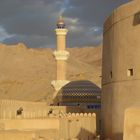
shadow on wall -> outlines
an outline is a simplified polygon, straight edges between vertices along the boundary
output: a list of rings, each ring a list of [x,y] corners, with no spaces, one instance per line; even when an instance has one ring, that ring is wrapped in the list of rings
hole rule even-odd
[[[95,134],[94,134],[91,132],[90,132],[87,130],[83,128],[82,127],[77,137],[75,137],[79,140],[81,139],[86,140],[97,140]]]
[[[117,138],[114,140],[123,140],[123,133],[115,133],[114,136],[114,138]]]
[[[140,23],[140,11],[138,12],[134,15],[133,26],[139,25]]]

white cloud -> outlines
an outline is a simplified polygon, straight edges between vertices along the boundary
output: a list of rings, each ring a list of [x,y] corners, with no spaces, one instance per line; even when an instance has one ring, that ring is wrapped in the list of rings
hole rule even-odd
[[[78,18],[73,18],[65,17],[65,19],[64,17],[65,21],[71,24],[78,24],[79,20]]]
[[[0,42],[1,42],[7,38],[13,37],[14,35],[15,34],[12,35],[8,34],[5,29],[1,26],[0,27]]]
[[[89,33],[99,32],[103,30],[102,29],[100,26],[94,26],[89,29]]]
[[[64,17],[64,19],[70,32],[74,32],[73,33],[84,31],[82,30],[84,29],[82,25],[80,25],[79,20],[80,19],[76,18]]]

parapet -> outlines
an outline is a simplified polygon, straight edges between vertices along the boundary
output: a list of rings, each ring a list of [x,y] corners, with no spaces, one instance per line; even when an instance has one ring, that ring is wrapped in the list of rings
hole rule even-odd
[[[90,117],[96,117],[95,113],[66,113],[66,107],[57,106],[47,106],[46,103],[40,102],[29,102],[13,100],[0,100],[0,117],[1,121],[3,119],[37,119],[54,118],[74,118],[81,117],[79,118]]]
[[[111,28],[112,26],[113,25],[119,22],[120,21],[125,19],[131,16],[133,16],[139,11],[140,7],[139,4],[140,6],[140,1],[138,0],[134,0],[132,1],[131,1],[127,3],[122,5],[116,9],[115,9],[111,15],[111,16],[108,17],[105,22],[104,27],[104,32],[105,32]]]
[[[59,118],[75,118],[80,117],[81,118],[92,117],[96,117],[96,114],[94,113],[66,113],[58,115],[61,117]]]

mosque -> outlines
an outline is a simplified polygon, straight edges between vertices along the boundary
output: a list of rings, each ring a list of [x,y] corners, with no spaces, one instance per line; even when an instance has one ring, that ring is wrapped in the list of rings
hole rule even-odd
[[[57,42],[57,48],[53,54],[56,60],[56,80],[53,80],[51,83],[54,88],[54,92],[52,102],[49,107],[43,102],[29,102],[13,100],[0,100],[0,139],[5,140],[20,140],[18,139],[25,140],[69,140],[67,139],[73,140],[77,139],[90,140],[96,139],[97,135],[99,135],[101,130],[101,89],[96,85],[90,81],[86,80],[68,81],[66,77],[67,60],[70,55],[68,51],[66,51],[66,36],[68,31],[62,17],[60,17],[57,23],[57,28],[55,29]]]

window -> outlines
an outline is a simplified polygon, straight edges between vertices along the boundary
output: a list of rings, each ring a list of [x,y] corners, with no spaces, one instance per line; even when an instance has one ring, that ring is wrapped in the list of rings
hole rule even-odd
[[[133,76],[134,72],[133,74],[133,69],[128,69],[127,71],[127,75],[128,77]]]
[[[112,78],[112,71],[110,71],[110,78]]]
[[[18,115],[22,115],[23,109],[21,106],[17,111],[16,115],[17,114]]]

